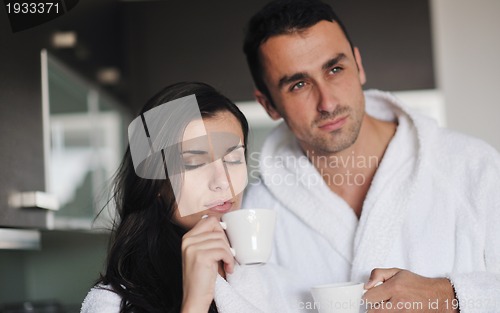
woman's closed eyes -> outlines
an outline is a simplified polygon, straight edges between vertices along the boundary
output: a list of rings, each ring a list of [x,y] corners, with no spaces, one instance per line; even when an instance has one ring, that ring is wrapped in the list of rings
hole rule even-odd
[[[201,167],[214,161],[211,157],[207,151],[197,150],[191,150],[183,152],[182,157],[184,169],[188,171],[196,169]],[[244,164],[245,160],[244,155],[245,149],[243,145],[238,146],[227,149],[227,153],[222,157],[223,163],[230,165],[235,165]]]

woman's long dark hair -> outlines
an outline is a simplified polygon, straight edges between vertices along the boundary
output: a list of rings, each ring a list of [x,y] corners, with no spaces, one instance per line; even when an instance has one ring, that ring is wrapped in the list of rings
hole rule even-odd
[[[105,272],[98,283],[110,286],[122,299],[120,312],[180,312],[183,297],[181,245],[182,237],[186,231],[173,223],[171,221],[176,205],[174,193],[170,180],[143,179],[135,174],[130,148],[128,148],[114,180],[114,198],[118,217],[113,229]],[[236,105],[209,85],[195,82],[183,82],[166,87],[148,101],[141,111],[141,114],[157,106],[182,97],[195,94],[202,117],[207,118],[214,116],[217,112],[227,111],[233,114],[240,122],[243,132],[245,145],[247,144],[248,126],[246,119]],[[217,312],[213,301],[209,312]]]

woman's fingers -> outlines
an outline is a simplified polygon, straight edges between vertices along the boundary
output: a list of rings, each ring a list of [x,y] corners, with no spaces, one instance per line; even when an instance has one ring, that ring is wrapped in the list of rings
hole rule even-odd
[[[229,247],[229,243],[227,238],[225,234],[220,232],[204,232],[206,233],[201,233],[196,235],[186,236],[184,238],[182,243],[186,246],[193,244],[199,243],[208,240],[218,239],[223,240]]]
[[[187,233],[183,237],[183,246],[203,241],[208,239],[221,238],[230,246],[229,241],[224,231],[220,221],[214,217],[206,217],[208,218],[203,218]],[[231,250],[232,253],[234,257],[234,250]]]
[[[192,236],[200,234],[206,232],[224,232],[224,230],[221,225],[219,220],[216,217],[210,216],[209,217],[200,219],[200,221],[188,232],[183,236]]]
[[[219,220],[215,217],[207,217],[201,219],[192,229],[183,236],[182,245],[182,249],[184,258],[191,258],[195,257],[197,253],[206,255],[204,256],[212,258],[209,262],[222,261],[224,262],[224,268],[227,273],[232,273],[234,269],[234,250],[231,249],[229,242],[221,225]],[[214,250],[217,249],[222,249],[226,252],[223,254],[212,253],[214,254],[206,254],[208,250]],[[190,252],[186,252],[189,248]],[[199,257],[203,257],[201,254]]]
[[[221,226],[218,219],[214,217],[209,217],[200,220],[192,229],[183,236],[182,243],[183,275],[183,287],[184,293],[183,306],[193,305],[201,305],[202,311],[206,312],[205,308],[212,301],[213,297],[216,279],[220,261],[224,262],[224,268],[227,273],[232,273],[234,266],[234,259],[231,253],[229,243],[224,231]]]
[[[187,260],[192,260],[196,263],[203,263],[208,265],[222,261],[225,263],[225,269],[230,273],[232,273],[234,266],[234,259],[229,246],[227,243],[226,239],[221,238],[220,234],[208,233],[201,241],[200,238],[194,238],[197,242],[190,241],[183,249],[183,257]]]
[[[199,243],[207,240],[218,239],[219,239],[225,242],[228,247],[230,246],[228,239],[224,232],[212,231],[210,232],[206,232],[195,234],[188,234],[184,235],[182,242],[182,248],[184,251],[184,248],[190,245]]]

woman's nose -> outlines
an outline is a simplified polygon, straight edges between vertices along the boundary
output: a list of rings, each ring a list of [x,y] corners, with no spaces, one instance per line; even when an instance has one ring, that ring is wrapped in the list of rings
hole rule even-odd
[[[209,189],[213,191],[223,191],[228,189],[230,184],[222,159],[219,159],[208,165],[212,168],[211,175],[211,177],[209,183]]]

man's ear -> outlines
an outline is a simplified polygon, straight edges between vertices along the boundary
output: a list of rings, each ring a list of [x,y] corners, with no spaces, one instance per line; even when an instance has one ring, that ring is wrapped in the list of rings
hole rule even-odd
[[[254,95],[258,102],[261,104],[268,114],[273,120],[277,120],[281,118],[280,114],[275,108],[272,104],[270,100],[260,91],[257,89],[254,90]]]
[[[363,85],[366,83],[366,75],[363,67],[362,62],[361,56],[358,48],[356,47],[354,47],[354,54],[357,66],[358,67],[359,77],[362,86]]]

